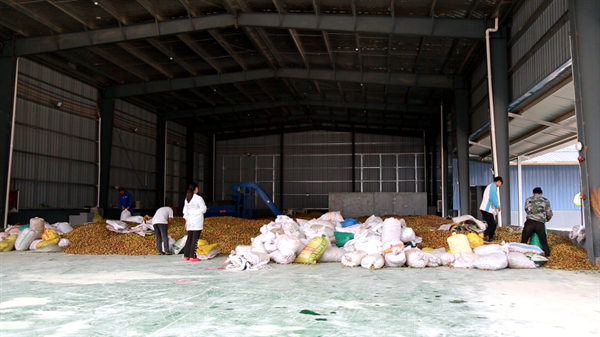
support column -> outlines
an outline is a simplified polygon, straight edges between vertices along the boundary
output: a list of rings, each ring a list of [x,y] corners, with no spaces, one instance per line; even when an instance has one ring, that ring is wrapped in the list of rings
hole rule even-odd
[[[432,149],[430,139],[429,131],[424,131],[424,135],[423,139],[424,143],[424,173],[425,191],[427,194],[427,206],[432,206],[432,193],[431,174],[432,170],[431,165],[431,155]]]
[[[279,165],[280,169],[279,175],[280,179],[279,183],[280,183],[279,189],[280,193],[279,198],[279,209],[283,210],[283,207],[284,203],[283,204],[284,196],[284,133],[282,129],[280,136],[280,161]]]
[[[156,207],[163,207],[167,203],[165,194],[166,190],[165,186],[166,160],[167,125],[163,114],[158,113],[157,116],[157,122],[156,126],[157,130],[156,143],[156,165],[155,169],[156,175],[155,183],[156,193]],[[179,205],[172,205],[175,206],[182,207]],[[172,200],[168,202],[172,204]]]
[[[113,87],[107,87],[104,91],[100,91],[100,100],[99,105],[101,122],[100,123],[101,130],[100,159],[100,180],[99,184],[100,192],[99,206],[104,209],[107,209],[109,204],[108,196],[111,188],[110,183],[111,157],[114,120],[114,116],[115,102],[113,92]]]
[[[585,0],[569,0],[569,19],[570,23],[573,72],[573,79],[575,91],[575,106],[577,122],[578,140],[584,145],[579,154],[586,160],[580,163],[581,193],[587,197],[582,202],[584,223],[586,227],[586,248],[589,260],[596,265],[600,265],[600,220],[591,209],[589,196],[594,189],[600,188],[600,134],[597,129],[600,124],[600,96],[598,90],[598,80],[600,76],[600,28],[598,19],[600,15],[600,2]]]
[[[494,107],[498,169],[495,175],[503,177],[503,184],[500,189],[500,199],[502,212],[500,225],[505,226],[510,225],[511,221],[510,188],[510,172],[508,130],[508,65],[506,28],[501,27],[498,32],[493,34],[490,43],[493,93],[494,99]]]
[[[353,130],[351,133],[351,158],[352,178],[352,192],[356,192],[356,148],[355,133]]]
[[[185,191],[188,183],[197,180],[194,174],[194,169],[195,139],[195,128],[194,121],[188,121],[186,131],[186,180],[185,185],[183,189]]]
[[[452,168],[458,170],[458,176],[460,204],[460,211],[461,215],[470,214],[470,183],[469,160],[469,131],[470,121],[469,114],[468,93],[466,89],[455,89],[454,94],[455,120],[455,124],[457,156],[457,160],[458,168]]]
[[[203,190],[206,197],[205,201],[215,201],[215,187],[214,183],[215,171],[214,167],[215,165],[215,150],[216,142],[215,138],[213,134],[207,134],[206,136],[208,140],[208,153],[204,156],[203,171]]]
[[[0,218],[3,223],[3,228],[7,226],[6,220],[8,216],[6,212],[7,198],[7,194],[10,183],[8,177],[11,165],[10,160],[13,119],[13,108],[16,103],[15,99],[16,93],[15,83],[17,68],[16,61],[8,57],[1,57],[0,60]]]
[[[441,216],[445,218],[448,214],[447,215],[448,205],[448,186],[447,181],[448,173],[448,167],[447,160],[448,156],[447,147],[448,138],[447,125],[447,105],[442,104],[440,108],[440,171],[441,193],[441,201],[442,205]]]

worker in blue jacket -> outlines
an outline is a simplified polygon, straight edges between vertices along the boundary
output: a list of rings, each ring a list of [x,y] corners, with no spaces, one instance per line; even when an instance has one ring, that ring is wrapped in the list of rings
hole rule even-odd
[[[484,242],[489,242],[493,240],[497,225],[496,221],[494,217],[496,215],[501,211],[499,195],[498,192],[499,188],[503,183],[503,179],[500,177],[495,177],[494,182],[488,185],[485,190],[483,195],[482,200],[480,207],[481,212],[483,217],[487,224],[487,228],[484,232]]]
[[[123,210],[128,210],[132,215],[134,211],[133,204],[133,199],[130,193],[127,191],[122,187],[119,188],[119,193],[118,198],[119,206],[123,212]]]

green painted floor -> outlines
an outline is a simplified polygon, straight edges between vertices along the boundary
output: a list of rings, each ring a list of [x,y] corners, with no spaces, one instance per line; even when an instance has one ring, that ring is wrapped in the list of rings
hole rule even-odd
[[[446,267],[418,269],[411,268],[371,270],[360,268],[344,268],[338,263],[327,263],[311,266],[270,264],[271,269],[264,271],[244,271],[206,270],[219,267],[225,256],[199,263],[184,262],[180,256],[94,256],[24,252],[0,253],[0,336],[342,336],[598,336],[600,332],[600,274],[539,269],[490,271],[455,269]]]

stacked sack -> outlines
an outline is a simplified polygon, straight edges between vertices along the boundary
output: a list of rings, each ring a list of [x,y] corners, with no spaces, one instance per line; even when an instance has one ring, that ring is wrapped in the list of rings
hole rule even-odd
[[[71,242],[67,239],[60,238],[60,236],[73,230],[69,223],[64,222],[53,224],[47,224],[43,218],[36,217],[31,219],[29,224],[20,226],[11,226],[6,229],[4,233],[8,237],[4,239],[0,245],[1,251],[8,251],[14,249],[19,251],[34,250],[49,246],[54,247],[64,247]],[[60,249],[54,249],[59,251]]]

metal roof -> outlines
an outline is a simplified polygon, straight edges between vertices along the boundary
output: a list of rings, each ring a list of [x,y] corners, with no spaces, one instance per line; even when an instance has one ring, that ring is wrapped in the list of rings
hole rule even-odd
[[[186,124],[197,122],[198,131],[233,138],[245,134],[269,134],[307,129],[352,130],[365,133],[422,135],[423,130],[439,127],[438,118],[427,112],[435,110],[458,81],[471,73],[482,52],[484,31],[496,16],[502,21],[510,18],[523,1],[489,0],[451,0],[437,1],[373,0],[367,1],[345,0],[86,0],[59,1],[0,0],[0,37],[4,46],[0,53],[5,56],[26,56],[101,88],[114,87],[115,98],[121,98]],[[543,102],[518,112],[510,125],[511,139],[519,139],[523,134],[536,132],[511,146],[511,152],[528,155],[545,147],[557,137],[571,139],[574,118],[568,118],[568,87]],[[539,127],[533,120],[553,121],[559,118],[560,127]],[[473,145],[470,153],[485,156],[486,149]],[[489,145],[487,139],[480,139],[480,146]],[[555,103],[564,105],[547,107]]]

